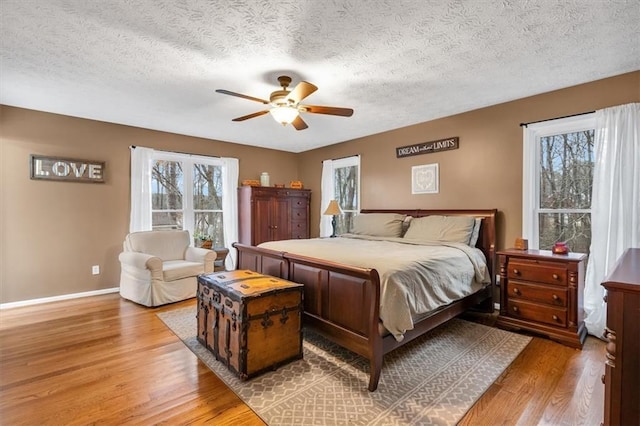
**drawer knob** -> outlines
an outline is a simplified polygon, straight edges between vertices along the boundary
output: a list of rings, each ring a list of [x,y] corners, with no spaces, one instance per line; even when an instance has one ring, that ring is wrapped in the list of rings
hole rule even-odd
[[[514,269],[513,272],[515,275],[520,275],[520,271],[518,269]]]
[[[553,320],[557,322],[559,319],[557,315],[553,315],[552,318]]]
[[[558,295],[554,294],[553,293],[552,297],[554,301],[558,301],[559,299]]]
[[[519,308],[516,306],[514,306],[513,309],[514,312],[517,313],[519,312]]]
[[[553,274],[552,276],[554,280],[559,280],[559,278],[560,278],[558,274]]]
[[[521,292],[518,288],[514,288],[513,290],[514,294],[519,295],[521,294]]]

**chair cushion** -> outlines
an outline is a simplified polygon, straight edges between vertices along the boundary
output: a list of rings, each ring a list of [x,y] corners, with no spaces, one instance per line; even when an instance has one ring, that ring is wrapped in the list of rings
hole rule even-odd
[[[158,257],[164,261],[171,260],[183,260],[185,256],[185,251],[190,243],[189,231],[175,230],[169,230],[167,231],[146,231],[130,233],[127,237],[125,245],[126,249],[133,251],[149,254]]]
[[[191,262],[182,260],[163,261],[163,280],[167,282],[189,277],[193,277],[204,273],[204,263]]]

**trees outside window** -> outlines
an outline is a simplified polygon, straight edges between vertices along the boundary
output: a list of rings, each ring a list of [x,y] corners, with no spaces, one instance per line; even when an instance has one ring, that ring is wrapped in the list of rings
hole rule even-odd
[[[530,247],[549,250],[555,242],[565,242],[572,252],[589,253],[591,238],[591,199],[594,163],[594,132],[595,124],[592,116],[580,116],[534,124],[525,129],[523,212],[523,235],[530,240]]]
[[[336,228],[336,234],[338,235],[349,232],[351,228],[353,217],[358,213],[359,209],[358,197],[359,193],[359,165],[350,165],[342,167],[338,167],[334,169],[334,196],[344,213],[337,217]]]
[[[200,158],[196,160],[186,155],[182,158],[165,158],[162,153],[158,153],[152,160],[152,175],[151,179],[152,201],[152,229],[184,229],[189,230],[197,246],[202,245],[218,247],[224,246],[222,197],[223,193],[222,167],[214,157],[210,161]]]
[[[175,161],[155,160],[152,169],[152,225],[154,230],[163,229],[183,229],[183,213],[184,215],[183,203],[184,181],[183,176],[182,163]]]
[[[335,199],[338,203],[343,213],[336,217],[336,234],[338,235],[349,232],[352,226],[353,217],[360,212],[360,156],[353,156],[334,160],[323,160],[321,205],[321,215],[328,205],[331,200]],[[326,217],[321,218],[320,236],[326,236],[331,235],[330,219]]]

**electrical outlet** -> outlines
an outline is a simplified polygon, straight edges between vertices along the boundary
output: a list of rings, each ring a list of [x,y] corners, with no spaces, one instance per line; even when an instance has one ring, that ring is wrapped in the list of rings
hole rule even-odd
[[[100,274],[100,269],[99,265],[93,265],[92,268],[92,273],[93,275],[97,275]]]

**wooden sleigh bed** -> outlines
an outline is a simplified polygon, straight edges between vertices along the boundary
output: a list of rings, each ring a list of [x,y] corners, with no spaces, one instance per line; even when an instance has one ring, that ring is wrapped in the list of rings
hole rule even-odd
[[[312,329],[332,341],[368,359],[370,364],[369,391],[376,391],[382,368],[384,355],[431,330],[467,310],[476,307],[486,312],[493,312],[493,289],[495,277],[496,223],[496,210],[378,210],[362,210],[361,213],[398,213],[418,218],[433,215],[458,216],[469,216],[482,219],[476,247],[484,253],[486,259],[491,281],[476,292],[435,310],[414,323],[414,328],[405,332],[403,340],[399,342],[390,334],[385,334],[380,322],[380,277],[377,270],[350,266],[336,262],[236,243],[234,247],[238,249],[238,269],[247,269],[304,284],[304,326]]]

